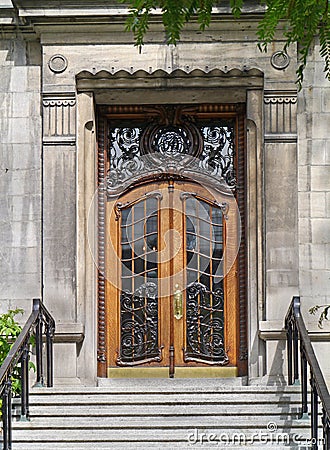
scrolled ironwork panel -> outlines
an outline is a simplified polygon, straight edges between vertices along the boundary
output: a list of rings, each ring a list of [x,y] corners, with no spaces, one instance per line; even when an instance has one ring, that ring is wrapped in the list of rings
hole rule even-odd
[[[140,148],[141,128],[137,127],[116,127],[110,129],[108,134],[109,140],[108,154],[109,174],[107,178],[107,183],[108,189],[121,184],[126,179],[139,172],[143,166],[143,162],[141,161]]]
[[[229,361],[225,348],[224,325],[224,296],[223,289],[219,288],[214,291],[209,290],[205,285],[197,282],[188,285],[186,291],[186,347],[184,351],[184,358],[186,362],[192,361],[218,365],[226,365]]]
[[[155,283],[149,282],[137,289],[134,293],[126,291],[121,293],[120,300],[120,348],[117,360],[117,365],[135,365],[153,361],[157,362],[161,361],[161,350],[158,346],[158,309],[157,286]]]
[[[215,122],[212,126],[202,126],[201,130],[203,137],[203,150],[200,158],[201,160],[200,167],[211,172],[214,176],[218,175],[223,177],[230,188],[234,188],[236,185],[236,175],[234,163],[235,161],[235,149],[234,128],[232,123],[221,125]]]
[[[151,143],[152,150],[157,151],[164,155],[172,157],[177,157],[182,154],[189,154],[189,152],[191,145],[188,134],[184,128],[175,127],[171,127],[163,128],[160,127],[155,134]]]
[[[224,119],[220,118],[208,119],[194,118],[194,112],[176,105],[168,105],[167,109],[161,106],[153,108],[154,116],[151,121],[146,111],[146,116],[143,120],[140,114],[133,115],[124,123],[114,119],[108,123],[108,147],[107,151],[108,167],[106,180],[108,197],[114,195],[140,179],[152,175],[161,179],[168,172],[178,176],[191,176],[195,175],[213,177],[215,182],[222,186],[236,190],[236,176],[235,119]]]

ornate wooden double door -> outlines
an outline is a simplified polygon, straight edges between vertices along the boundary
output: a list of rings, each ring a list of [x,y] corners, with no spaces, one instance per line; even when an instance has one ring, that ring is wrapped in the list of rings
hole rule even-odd
[[[215,366],[236,365],[237,295],[236,267],[235,263],[228,269],[224,255],[227,244],[235,248],[235,243],[226,244],[227,222],[236,228],[236,210],[226,197],[221,203],[202,187],[192,183],[171,181],[152,183],[132,190],[112,206],[109,219],[111,234],[109,249],[112,261],[117,260],[117,274],[109,285],[110,329],[117,332],[109,334],[110,366],[130,367],[143,365],[168,367],[169,376],[173,376],[177,367]]]
[[[229,145],[235,146],[231,130],[235,129],[236,114],[232,114],[233,121],[211,123],[207,118],[206,125],[186,124],[179,118],[168,124],[155,119],[145,129],[138,121],[136,126],[117,126],[118,111],[106,118],[102,134],[108,136],[103,144],[108,165],[108,175],[104,200],[105,219],[104,224],[104,271],[102,275],[105,289],[106,368],[109,377],[150,376],[188,377],[193,376],[235,376],[241,373],[240,350],[242,343],[240,332],[241,313],[239,290],[239,274],[240,216],[236,197],[228,186],[217,189],[207,180],[220,178],[213,163],[209,172],[199,170],[205,162],[205,152],[222,148],[222,163],[227,157],[228,180],[232,182],[236,158],[234,149],[228,164]],[[198,142],[198,129],[202,136]],[[221,169],[224,176],[225,165]]]

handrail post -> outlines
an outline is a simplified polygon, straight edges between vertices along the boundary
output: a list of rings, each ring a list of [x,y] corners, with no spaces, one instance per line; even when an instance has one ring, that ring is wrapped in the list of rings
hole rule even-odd
[[[318,450],[318,395],[313,375],[311,375],[310,383],[311,387],[311,428],[312,448],[314,450]]]
[[[2,403],[3,437],[3,450],[11,450],[12,440],[12,427],[11,398],[12,394],[11,389],[11,384],[12,386],[10,375],[9,375],[7,380],[5,386],[2,397]]]
[[[301,361],[301,387],[302,403],[302,407],[301,418],[304,419],[308,418],[308,414],[307,393],[307,361],[302,342],[300,343]]]
[[[33,309],[39,311],[37,323],[35,331],[36,345],[36,371],[37,373],[35,386],[40,387],[44,387],[43,360],[43,341],[42,334],[43,326],[42,317],[40,311],[40,299],[33,299]]]
[[[299,336],[296,324],[294,324],[293,331],[293,364],[294,380],[294,384],[299,384],[299,362],[298,364],[299,358],[299,350],[298,346]]]
[[[12,446],[12,374],[15,373],[20,364],[19,377],[21,384],[21,408],[20,421],[29,420],[29,379],[30,337],[35,332],[36,360],[36,381],[35,386],[44,386],[43,349],[43,335],[46,334],[47,377],[47,386],[51,387],[53,384],[53,340],[55,329],[55,320],[39,299],[33,299],[33,304],[32,311],[29,317],[9,351],[8,354],[0,367],[0,397],[2,401],[3,441],[3,450],[11,450]]]
[[[27,342],[22,354],[21,361],[21,415],[20,420],[23,421],[29,420],[29,343]]]
[[[322,422],[323,426],[323,450],[330,450],[330,395],[321,369],[313,348],[312,343],[305,324],[300,309],[300,297],[294,295],[285,318],[285,326],[287,334],[288,348],[288,383],[291,384],[299,379],[298,352],[300,349],[300,358],[302,405],[302,418],[308,417],[307,373],[309,366],[310,372],[311,398],[310,402],[311,416],[311,448],[314,450],[321,448],[318,441],[318,402],[321,401],[323,410]],[[298,341],[300,341],[300,348],[298,351]],[[292,371],[292,365],[294,366]]]
[[[300,297],[298,296],[294,296],[292,300],[292,306],[294,315],[296,318],[300,317],[301,312],[300,309],[300,305],[301,305],[300,301]]]
[[[297,327],[296,320],[300,315],[300,297],[296,296],[292,299],[292,304],[290,308],[292,319],[291,323],[292,328],[293,350],[293,384],[299,384],[299,348],[298,350],[299,333]]]
[[[323,408],[322,420],[323,430],[323,449],[325,450],[329,450],[330,446],[330,418],[328,418],[326,412],[325,408]]]
[[[46,344],[47,366],[47,387],[53,387],[53,345],[54,329],[53,324],[47,324],[46,327]]]
[[[287,354],[288,374],[288,384],[291,385],[293,384],[293,380],[292,363],[293,363],[292,356],[292,347],[293,343],[292,336],[292,323],[289,319],[288,321],[286,321],[285,325],[287,332]]]

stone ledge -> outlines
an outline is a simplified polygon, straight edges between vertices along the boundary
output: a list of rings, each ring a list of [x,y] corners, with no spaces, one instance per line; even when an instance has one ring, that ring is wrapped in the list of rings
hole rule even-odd
[[[76,136],[71,135],[73,136],[47,136],[43,137],[43,145],[54,146],[58,146],[67,145],[74,146],[76,143]]]
[[[14,0],[15,4],[20,11],[20,16],[39,16],[43,17],[62,16],[87,16],[91,15],[98,16],[126,16],[130,10],[129,5],[119,5],[116,0],[100,0],[97,2],[90,0],[49,0],[41,5],[39,0]],[[263,14],[266,6],[257,4],[254,0],[247,0],[242,8],[242,14]],[[229,0],[227,0],[226,4],[212,7],[212,15],[232,15]],[[151,10],[151,16],[160,16],[162,12],[161,8],[156,8]]]
[[[296,143],[297,141],[297,134],[295,133],[289,134],[291,133],[269,133],[264,135],[264,139],[266,143],[272,142],[277,143],[282,143],[280,142],[287,143]]]
[[[13,10],[14,8],[14,7],[11,0],[0,0],[0,11],[7,10]]]
[[[9,25],[13,23],[13,20],[15,16],[15,10],[11,0],[0,0],[0,24],[3,25]]]
[[[56,326],[54,341],[56,343],[79,343],[83,341],[84,337],[84,325],[80,323],[57,323]]]
[[[283,327],[283,323],[280,321],[259,321],[259,336],[262,340],[266,341],[273,340],[286,340],[286,333]],[[311,339],[311,341],[315,342],[330,341],[330,330],[321,330],[323,329],[317,330],[314,329],[308,332]],[[308,324],[305,325],[308,326]]]

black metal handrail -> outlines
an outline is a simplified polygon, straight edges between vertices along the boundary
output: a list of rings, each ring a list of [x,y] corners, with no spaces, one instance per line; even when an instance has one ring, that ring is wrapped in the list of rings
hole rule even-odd
[[[324,450],[330,450],[330,396],[321,370],[318,362],[300,310],[300,297],[294,296],[285,319],[285,327],[287,335],[288,361],[288,381],[289,385],[301,383],[302,401],[302,417],[308,417],[308,403],[307,370],[309,364],[310,374],[310,383],[311,389],[310,396],[311,409],[310,407],[311,427],[311,445],[313,450],[319,449],[318,428],[318,409],[320,400],[322,407],[323,445]],[[299,362],[299,352],[300,354],[300,365]],[[301,375],[301,381],[299,375],[299,371]]]
[[[0,397],[2,401],[3,443],[3,450],[11,450],[12,440],[12,415],[11,411],[12,385],[11,376],[15,367],[20,363],[21,397],[21,403],[20,420],[29,420],[29,357],[30,339],[32,335],[35,335],[36,365],[36,381],[35,385],[40,387],[45,385],[43,357],[43,336],[45,336],[46,352],[46,383],[47,387],[53,387],[53,340],[55,329],[55,321],[40,299],[33,299],[33,305],[31,314],[9,352],[0,368]]]

